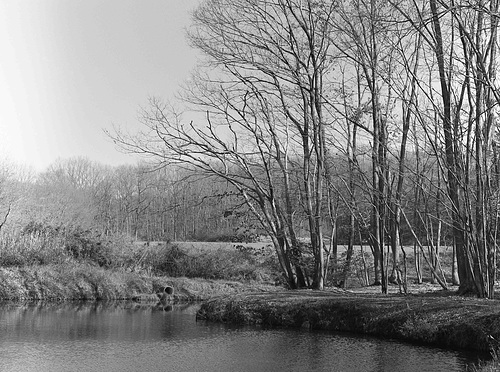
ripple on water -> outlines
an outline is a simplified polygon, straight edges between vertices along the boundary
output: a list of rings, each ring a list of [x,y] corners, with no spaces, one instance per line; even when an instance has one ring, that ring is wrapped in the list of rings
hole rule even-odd
[[[324,332],[310,332],[306,330],[269,329],[265,330],[254,327],[240,327],[194,321],[196,308],[175,306],[172,311],[163,311],[159,308],[122,305],[104,306],[80,305],[80,307],[61,305],[61,307],[14,306],[0,307],[0,371],[49,371],[53,372],[72,371],[78,372],[95,371],[174,371],[179,372],[190,371],[290,371],[420,371],[463,371],[470,361],[464,353],[417,346],[374,338]]]

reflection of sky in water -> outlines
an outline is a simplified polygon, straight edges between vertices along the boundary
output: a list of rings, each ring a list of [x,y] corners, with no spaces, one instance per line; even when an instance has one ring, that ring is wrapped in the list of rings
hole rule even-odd
[[[0,371],[74,371],[78,372],[99,371],[302,371],[465,371],[465,355],[456,352],[433,349],[377,339],[302,330],[261,330],[251,327],[234,327],[195,321],[194,307],[186,308],[175,306],[173,311],[121,304],[109,306],[64,304],[41,306],[5,306],[0,308]]]

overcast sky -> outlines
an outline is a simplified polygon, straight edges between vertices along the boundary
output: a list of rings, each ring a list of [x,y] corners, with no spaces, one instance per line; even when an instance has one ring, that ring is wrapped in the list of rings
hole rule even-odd
[[[138,128],[137,115],[140,105],[145,105],[149,96],[172,98],[182,82],[188,77],[196,62],[196,54],[186,43],[184,32],[190,21],[189,14],[201,0],[0,0],[0,157],[41,170],[60,157],[84,156],[102,163],[113,165],[136,162],[131,156],[119,153],[103,133],[103,128],[110,129],[115,124],[129,129]]]

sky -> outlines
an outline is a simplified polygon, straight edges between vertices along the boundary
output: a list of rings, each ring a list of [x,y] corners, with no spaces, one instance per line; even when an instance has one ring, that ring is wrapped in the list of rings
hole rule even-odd
[[[190,48],[185,37],[185,29],[190,25],[190,13],[202,0],[0,0],[0,158],[41,171],[59,158],[82,157],[112,166],[137,162],[138,158],[118,151],[113,143],[103,132],[117,126],[128,131],[140,130],[138,115],[141,106],[146,106],[148,97],[160,97],[164,99],[173,99],[180,86],[197,64],[197,52]]]

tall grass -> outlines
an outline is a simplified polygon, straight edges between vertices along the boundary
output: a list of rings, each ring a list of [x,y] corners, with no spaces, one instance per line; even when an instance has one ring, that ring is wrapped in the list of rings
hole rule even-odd
[[[4,232],[0,236],[0,266],[5,267],[15,267],[35,265],[54,264],[62,263],[69,258],[67,254],[62,236],[46,233],[36,233]]]
[[[259,281],[273,283],[280,276],[279,268],[272,252],[263,253],[257,249],[242,249],[237,246],[232,249],[208,249],[195,252],[180,247],[174,244],[166,244],[148,251],[142,256],[141,264],[142,268],[149,268],[153,274],[177,277],[216,279],[246,281]]]
[[[491,360],[487,361],[481,361],[478,365],[474,365],[470,366],[467,370],[469,372],[499,372],[500,370],[500,357],[499,350],[497,349],[493,349],[490,354],[491,354]]]
[[[30,267],[36,265],[62,265],[81,264],[110,269],[161,276],[251,281],[274,282],[279,276],[279,269],[272,250],[246,248],[242,245],[228,249],[212,249],[208,242],[206,249],[190,250],[171,243],[166,243],[153,246],[148,244],[138,245],[123,236],[103,237],[91,231],[75,229],[71,231],[46,228],[15,232],[1,232],[0,237],[0,267]]]
[[[45,231],[3,232],[0,236],[0,299],[21,300],[82,300],[127,299],[138,293],[153,293],[168,284],[176,287],[176,300],[205,299],[216,293],[232,293],[247,290],[235,280],[257,281],[258,285],[273,281],[278,272],[272,253],[262,255],[257,252],[235,249],[213,249],[208,245],[206,249],[189,251],[186,247],[182,249],[174,244],[166,243],[155,246],[135,244],[124,236],[102,237],[90,231],[75,230],[71,231],[60,231],[53,228]],[[224,281],[203,281],[188,278],[221,279]]]

